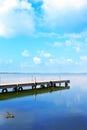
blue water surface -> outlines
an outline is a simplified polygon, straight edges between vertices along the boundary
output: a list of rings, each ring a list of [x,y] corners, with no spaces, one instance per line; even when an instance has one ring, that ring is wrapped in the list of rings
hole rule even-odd
[[[44,130],[87,130],[87,75],[62,75],[61,78],[70,80],[70,89],[61,90],[52,92],[45,93],[34,95],[29,95],[22,97],[14,98],[6,100],[0,100],[0,130]],[[12,113],[15,115],[15,118],[6,118],[6,116],[7,112]]]

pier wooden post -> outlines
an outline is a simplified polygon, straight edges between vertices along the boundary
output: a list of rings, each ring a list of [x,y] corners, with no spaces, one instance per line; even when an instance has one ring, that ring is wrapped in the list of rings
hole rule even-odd
[[[68,86],[68,84],[69,83],[65,82],[65,86]]]
[[[56,83],[53,83],[53,87],[56,87]]]
[[[36,90],[37,83],[35,81],[35,85],[34,86]]]
[[[61,82],[59,82],[59,87],[61,87]]]
[[[36,82],[32,85],[32,89],[36,89],[37,83]]]
[[[19,91],[18,90],[17,87],[14,87],[13,90],[15,92]]]

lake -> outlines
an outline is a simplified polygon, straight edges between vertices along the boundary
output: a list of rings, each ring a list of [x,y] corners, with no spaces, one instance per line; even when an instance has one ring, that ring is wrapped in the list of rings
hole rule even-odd
[[[64,89],[52,90],[54,91],[42,90],[41,91],[34,94],[33,92],[29,93],[28,91],[20,93],[16,93],[12,95],[7,96],[8,98],[3,99],[5,100],[0,99],[0,130],[19,130],[17,129],[24,130],[87,130],[87,75],[85,74],[1,74],[0,77],[0,82],[4,82],[23,81],[31,80],[56,79],[63,79],[70,80],[70,85],[69,83],[70,88]],[[7,112],[11,113],[15,115],[15,118],[6,118]]]

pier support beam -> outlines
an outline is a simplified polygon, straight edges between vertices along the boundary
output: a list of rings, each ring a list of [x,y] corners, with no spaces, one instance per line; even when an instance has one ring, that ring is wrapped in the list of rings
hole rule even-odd
[[[40,88],[45,88],[45,86],[46,85],[42,84],[41,83]]]
[[[32,89],[36,89],[37,85],[37,83],[35,83],[32,85]]]
[[[61,82],[59,82],[59,87],[61,87]]]
[[[69,83],[65,82],[65,86],[68,86],[68,84]]]
[[[13,90],[15,92],[19,91],[18,90],[17,87],[14,87]]]
[[[14,87],[13,90],[15,92],[19,91],[23,91],[23,87],[19,86],[20,87]]]
[[[23,87],[19,87],[18,90],[19,91],[23,91]]]
[[[50,80],[49,86],[52,87],[56,87],[56,83],[55,83],[51,81]]]
[[[47,87],[50,87],[50,84],[48,82]]]
[[[32,86],[32,90],[34,87],[35,86]]]
[[[53,83],[54,82],[50,81],[50,87],[53,87]]]
[[[47,87],[55,87],[56,85],[54,82],[50,81],[47,85]]]
[[[56,83],[53,83],[53,87],[56,87]]]

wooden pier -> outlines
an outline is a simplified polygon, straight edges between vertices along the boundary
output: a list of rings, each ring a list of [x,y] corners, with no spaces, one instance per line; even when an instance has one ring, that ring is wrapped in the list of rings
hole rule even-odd
[[[52,87],[58,87],[59,86],[60,88],[61,84],[63,86],[62,84],[64,84],[65,87],[68,86],[69,82],[70,84],[70,80],[50,80],[52,81],[44,80],[46,81],[42,81],[32,82],[34,81],[30,82],[21,82],[7,83],[0,83],[0,88],[2,91],[2,93],[7,93],[9,88],[12,88],[12,91],[16,91],[14,92],[18,91],[22,91],[24,88],[24,87],[28,86],[29,88],[33,90],[34,89],[42,88],[46,88],[47,86],[47,88]]]

